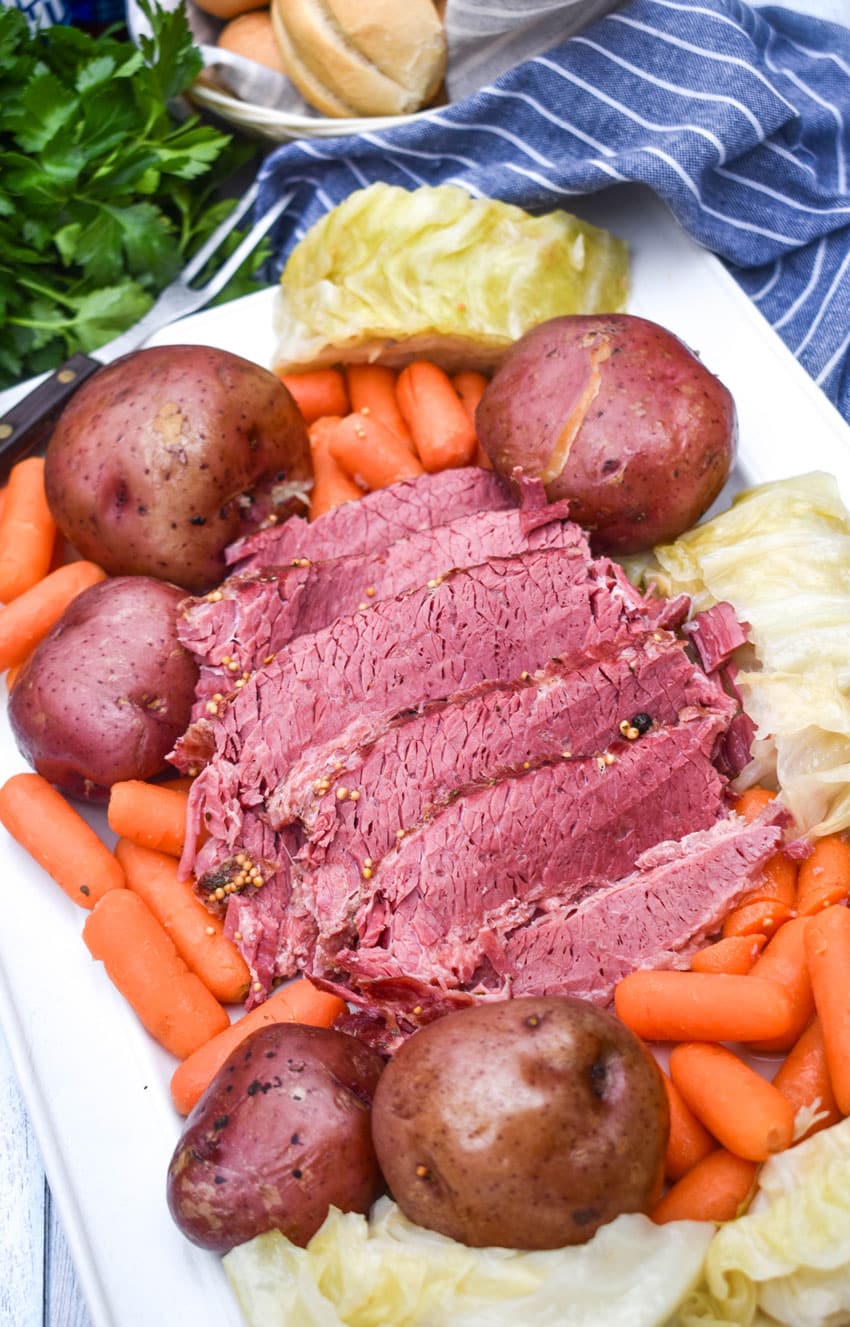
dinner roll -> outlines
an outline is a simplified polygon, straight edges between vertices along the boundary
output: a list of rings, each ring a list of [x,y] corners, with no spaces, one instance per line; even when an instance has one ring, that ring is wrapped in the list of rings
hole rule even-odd
[[[313,0],[272,0],[272,16],[276,37],[289,77],[307,101],[326,116],[339,117],[406,114],[422,107],[434,96],[443,78],[446,61],[446,43],[444,29],[432,0]]]

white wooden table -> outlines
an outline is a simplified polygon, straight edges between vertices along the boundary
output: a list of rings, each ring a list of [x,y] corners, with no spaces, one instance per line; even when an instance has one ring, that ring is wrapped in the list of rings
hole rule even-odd
[[[0,1327],[92,1327],[75,1275],[60,1221],[57,1216],[41,1164],[37,1146],[3,1038],[0,1033]],[[784,0],[785,6],[850,25],[850,0]]]

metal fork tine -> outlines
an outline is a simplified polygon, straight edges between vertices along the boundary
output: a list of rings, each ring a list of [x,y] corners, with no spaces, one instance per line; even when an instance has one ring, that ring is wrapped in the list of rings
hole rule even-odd
[[[244,215],[252,208],[258,193],[258,186],[255,181],[232,210],[212,233],[207,240],[180,273],[180,279],[187,283],[193,280],[231,232],[239,223]]]
[[[233,253],[229,256],[201,288],[205,296],[210,299],[223,288],[245,259],[249,255],[291,202],[294,196],[293,191],[283,195],[269,208],[244,237]]]

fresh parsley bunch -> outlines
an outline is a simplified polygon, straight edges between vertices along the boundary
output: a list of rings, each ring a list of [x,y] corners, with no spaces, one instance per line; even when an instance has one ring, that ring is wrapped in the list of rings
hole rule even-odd
[[[56,365],[77,350],[93,350],[135,322],[234,203],[230,199],[211,201],[218,187],[251,150],[193,116],[181,119],[169,107],[191,84],[203,65],[182,8],[169,12],[145,6],[153,33],[139,47],[111,32],[94,37],[74,27],[54,26],[33,33],[18,9],[0,7],[0,388]],[[252,288],[251,276],[269,252],[260,248],[227,290],[231,296]]]

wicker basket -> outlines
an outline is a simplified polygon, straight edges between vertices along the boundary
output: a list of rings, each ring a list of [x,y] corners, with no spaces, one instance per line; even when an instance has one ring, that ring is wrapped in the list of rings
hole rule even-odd
[[[326,138],[377,130],[426,117],[428,110],[406,115],[339,118],[325,117],[307,104],[285,76],[215,46],[222,24],[187,0],[187,13],[191,29],[205,59],[205,71],[191,91],[191,99],[198,107],[248,134],[278,142],[298,138]],[[452,100],[466,96],[516,61],[530,57],[575,32],[602,15],[622,5],[626,0],[538,0],[529,8],[528,0],[462,0],[446,0],[445,15],[449,45],[449,65],[446,80]],[[149,29],[136,0],[126,0],[128,29],[134,39]],[[175,9],[180,0],[155,0],[162,8]],[[506,30],[513,34],[509,45],[503,40]]]
[[[191,0],[187,0],[187,14],[192,32],[205,60],[205,70],[189,94],[190,100],[198,107],[249,134],[278,142],[298,138],[332,137],[379,129],[406,122],[425,114],[347,118],[324,117],[304,101],[287,79],[251,61],[219,49],[214,43],[222,24],[196,7]],[[147,20],[135,0],[126,0],[127,26],[133,40],[150,31]],[[155,0],[162,9],[176,9],[180,0]]]
[[[295,114],[241,99],[204,81],[198,81],[191,91],[191,100],[199,107],[223,119],[245,132],[278,142],[299,138],[318,138],[352,134],[379,129],[408,122],[424,114],[361,118],[328,118],[315,113]]]

